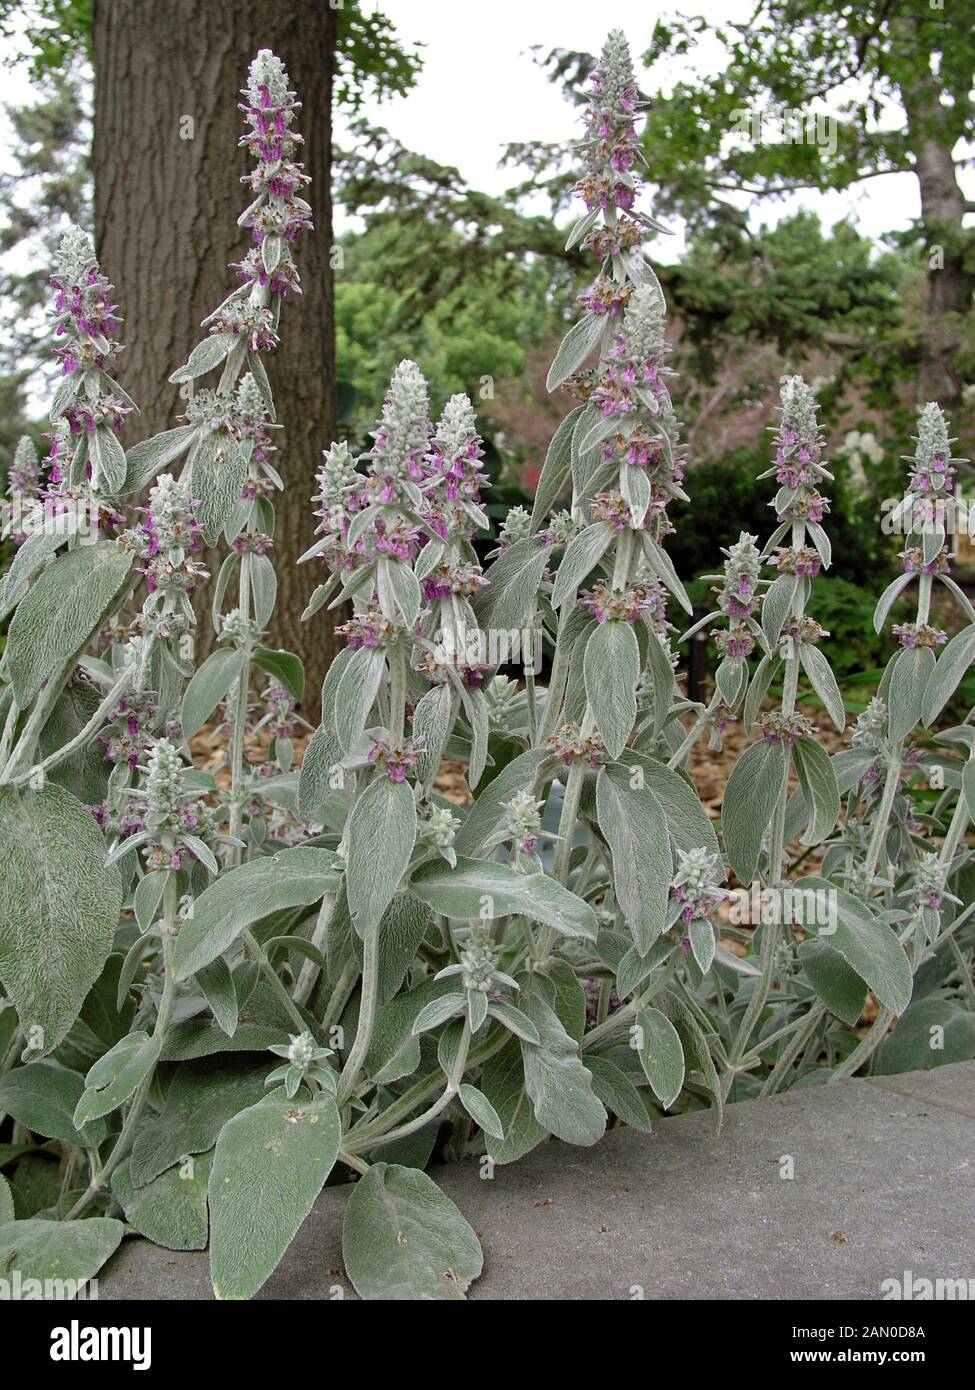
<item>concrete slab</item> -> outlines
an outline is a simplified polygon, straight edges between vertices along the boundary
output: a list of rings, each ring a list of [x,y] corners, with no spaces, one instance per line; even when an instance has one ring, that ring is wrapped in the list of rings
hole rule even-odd
[[[552,1142],[485,1180],[476,1161],[442,1168],[432,1174],[477,1229],[485,1251],[485,1272],[468,1297],[493,1300],[762,1299],[881,1299],[883,1281],[911,1271],[916,1277],[975,1280],[975,1061],[918,1073],[806,1089],[729,1107],[719,1138],[704,1112],[666,1119],[648,1136],[623,1128],[589,1151]],[[347,1192],[328,1188],[259,1298],[309,1300],[355,1296],[341,1272],[341,1225]],[[101,1274],[102,1299],[203,1299],[211,1297],[206,1254],[177,1253],[129,1239]]]

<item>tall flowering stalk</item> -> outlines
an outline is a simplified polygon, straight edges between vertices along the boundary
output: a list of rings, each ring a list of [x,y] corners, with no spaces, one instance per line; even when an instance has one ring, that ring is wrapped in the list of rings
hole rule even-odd
[[[726,557],[722,574],[704,577],[715,582],[713,590],[718,607],[687,630],[680,639],[682,643],[692,639],[716,622],[722,624],[712,635],[722,658],[715,674],[715,691],[707,706],[697,712],[690,729],[670,758],[669,766],[681,766],[705,729],[709,730],[709,749],[720,750],[723,731],[742,703],[748,688],[747,660],[758,646],[770,658],[769,643],[757,619],[763,590],[769,583],[761,578],[762,557],[756,543],[758,538],[742,531],[738,541],[723,551]],[[767,660],[760,668],[762,679],[768,667]]]
[[[909,487],[891,519],[904,527],[905,547],[900,556],[904,572],[888,586],[877,605],[874,620],[877,631],[882,631],[893,605],[916,581],[917,595],[914,621],[892,625],[900,649],[890,662],[879,691],[858,729],[858,745],[876,754],[864,774],[865,786],[877,785],[878,794],[871,819],[871,833],[865,856],[856,867],[856,886],[861,893],[870,894],[877,869],[883,869],[887,831],[905,764],[917,766],[917,754],[905,749],[905,741],[922,718],[929,724],[955,689],[950,660],[942,670],[953,684],[934,679],[937,651],[948,641],[946,632],[930,623],[933,588],[936,580],[958,599],[972,622],[975,615],[967,598],[951,578],[946,529],[957,466],[965,461],[952,457],[947,423],[937,404],[926,404],[919,418],[915,454],[910,458]],[[948,863],[964,827],[965,801],[960,797],[948,846]],[[953,647],[953,654],[965,641],[964,631]]]
[[[975,627],[967,626],[953,640],[946,662],[938,662],[935,653],[949,641],[946,632],[931,623],[932,593],[937,581],[961,604],[971,624],[975,616],[968,598],[951,577],[946,531],[951,515],[957,467],[966,461],[952,456],[948,425],[937,403],[928,403],[920,413],[906,494],[890,516],[906,537],[900,556],[903,573],[889,585],[877,604],[873,625],[881,632],[894,605],[916,581],[917,594],[914,620],[892,625],[899,648],[886,670],[877,695],[857,722],[852,741],[860,756],[858,781],[850,796],[844,861],[851,891],[894,914],[891,920],[907,922],[899,931],[916,972],[929,949],[946,937],[957,954],[951,918],[945,921],[946,904],[961,904],[947,886],[968,855],[959,853],[971,815],[971,798],[962,790],[957,796],[941,846],[935,853],[928,849],[907,792],[922,767],[944,769],[944,753],[933,752],[923,760],[920,744],[907,742],[920,723],[931,725],[957,686],[972,651]],[[883,1040],[896,1010],[883,1006],[864,1039],[837,1071],[849,1076],[867,1061]],[[963,729],[947,732],[948,747],[967,748],[969,763],[953,769],[962,786],[969,775],[975,746]],[[951,804],[950,789],[939,799],[945,811]]]
[[[11,689],[0,746],[0,781],[23,780],[32,768],[39,737],[72,678],[79,654],[85,650],[98,624],[124,602],[131,563],[110,540],[122,523],[117,500],[125,485],[126,456],[118,435],[134,405],[113,375],[122,347],[118,335],[121,323],[112,300],[113,288],[99,268],[89,237],[78,227],[70,227],[61,240],[56,272],[52,279],[54,336],[61,341],[54,351],[63,373],[51,404],[50,450],[44,466],[43,484],[30,467],[22,483],[17,480],[21,543],[12,571],[4,578],[0,607],[5,614],[17,609],[11,621],[12,636],[25,631],[24,645],[14,648],[13,661],[5,653],[3,670]],[[85,588],[78,615],[68,625],[57,623],[57,607],[81,586]],[[57,566],[55,558],[62,547],[86,551]],[[18,716],[29,707],[28,718],[18,730]],[[32,616],[34,604],[46,611]]]
[[[62,418],[69,428],[68,456],[58,454],[49,467],[50,500],[83,498],[94,512],[104,498],[109,501],[122,491],[126,473],[125,454],[117,435],[134,405],[113,375],[122,347],[118,335],[121,323],[112,300],[113,288],[99,268],[89,236],[77,227],[70,227],[62,239],[57,274],[53,277],[55,334],[64,341],[54,350],[65,377],[52,402],[51,419],[55,427]]]
[[[744,711],[746,725],[759,721],[762,739],[744,752],[729,779],[721,811],[725,848],[741,884],[750,885],[760,868],[764,889],[779,892],[788,874],[786,827],[790,771],[796,769],[805,801],[804,845],[815,846],[831,835],[839,815],[840,799],[834,769],[814,737],[816,730],[797,706],[802,674],[838,729],[845,728],[845,708],[832,670],[818,643],[828,634],[807,611],[812,581],[830,562],[830,545],[822,524],[830,503],[821,488],[832,478],[823,461],[824,438],[819,425],[815,397],[801,377],[786,378],[781,389],[780,421],[775,429],[775,462],[763,477],[774,476],[779,485],[774,504],[778,523],[763,552],[777,576],[762,598],[762,631],[766,652],[754,675]],[[789,924],[784,913],[776,913],[774,920],[762,923],[761,972],[730,1049],[724,1084],[729,1091],[771,990],[778,943]],[[761,701],[780,672],[782,690],[778,706],[760,714]],[[746,580],[748,615],[749,623],[751,582]]]
[[[233,267],[241,283],[204,322],[209,333],[170,380],[190,384],[220,367],[218,386],[195,391],[188,404],[185,424],[137,447],[130,458],[129,486],[139,486],[160,467],[185,459],[182,476],[195,500],[201,533],[210,546],[222,535],[232,550],[219,571],[214,616],[221,646],[204,666],[183,710],[184,733],[190,738],[223,700],[229,740],[230,786],[227,793],[230,841],[235,843],[248,816],[264,817],[264,807],[248,773],[245,750],[249,722],[252,672],[256,664],[285,682],[290,697],[300,700],[304,685],[300,663],[293,655],[268,653],[260,641],[272,614],[276,587],[269,553],[272,543],[274,493],[284,485],[273,463],[274,404],[261,354],[277,347],[282,302],[290,294],[300,294],[300,280],[293,252],[300,235],[311,227],[311,210],[301,194],[309,180],[298,158],[303,138],[293,125],[300,107],[281,59],[265,48],[251,63],[241,105],[247,129],[240,141],[256,162],[243,181],[253,196],[238,222],[251,233],[252,246]],[[223,607],[236,571],[236,603],[226,612]]]
[[[4,517],[0,533],[0,538],[12,540],[15,545],[21,545],[29,534],[25,527],[25,523],[35,506],[40,492],[41,472],[36,446],[30,436],[23,436],[17,443],[8,472],[8,497],[0,503]]]
[[[587,169],[577,188],[588,210],[570,234],[568,245],[581,244],[599,263],[598,277],[580,299],[586,311],[561,345],[547,379],[550,390],[562,386],[582,401],[562,427],[569,447],[550,451],[539,491],[552,486],[546,472],[572,472],[574,526],[565,539],[551,532],[543,538],[565,548],[552,590],[552,605],[561,614],[553,672],[539,733],[568,770],[555,873],[565,883],[586,767],[620,755],[637,717],[638,687],[652,690],[651,734],[663,733],[674,685],[666,615],[667,590],[690,612],[690,604],[661,543],[672,528],[666,509],[673,497],[682,497],[683,456],[666,378],[665,304],[660,286],[639,247],[645,233],[658,225],[637,210],[639,150],[634,123],[640,101],[626,40],[616,31],[610,35],[592,79],[592,93],[582,145]],[[579,629],[578,651],[583,651],[584,700],[572,691],[569,632]],[[575,613],[577,585],[597,565],[602,575],[579,602],[592,621],[585,627]],[[596,367],[583,366],[592,352],[599,353]]]
[[[461,710],[472,745],[472,784],[486,761],[489,711],[482,687],[487,669],[476,646],[477,624],[469,601],[485,583],[471,541],[473,531],[487,524],[479,498],[481,446],[471,402],[461,394],[450,398],[435,429],[431,421],[427,385],[415,362],[403,361],[395,371],[370,450],[357,461],[343,441],[327,450],[318,478],[319,538],[304,558],[322,557],[332,571],[332,580],[318,590],[309,610],[314,612],[341,583],[333,607],[351,598],[354,614],[341,630],[348,644],[329,672],[322,694],[323,722],[305,755],[299,787],[299,808],[310,818],[324,815],[322,793],[355,775],[355,793],[339,848],[348,857],[347,902],[354,918],[367,920],[362,1006],[355,1047],[345,1066],[343,1099],[355,1083],[371,1035],[378,977],[374,897],[361,877],[374,878],[374,867],[361,847],[375,819],[398,802],[405,822],[387,887],[392,894],[417,845],[420,856],[451,859],[456,819],[431,802],[432,779]],[[313,940],[323,942],[336,904],[334,898],[323,902]],[[302,998],[313,988],[316,971],[305,969],[299,987]],[[374,705],[380,722],[368,727]]]

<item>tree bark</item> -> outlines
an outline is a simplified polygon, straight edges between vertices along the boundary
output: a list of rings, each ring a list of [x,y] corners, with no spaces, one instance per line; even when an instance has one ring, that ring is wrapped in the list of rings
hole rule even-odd
[[[965,337],[966,322],[974,309],[975,277],[971,269],[970,234],[962,227],[967,205],[952,154],[954,138],[947,126],[947,110],[941,106],[937,89],[926,80],[901,93],[908,116],[908,130],[919,187],[928,267],[927,321],[922,332],[918,373],[918,404],[936,401],[950,415],[960,404],[963,380],[957,365],[957,353]]]
[[[239,260],[250,243],[236,221],[249,198],[239,179],[248,170],[248,154],[237,145],[244,126],[237,106],[249,63],[260,48],[271,48],[283,60],[302,105],[296,125],[304,137],[303,160],[312,182],[306,195],[314,211],[315,232],[303,238],[296,249],[303,294],[284,303],[280,346],[266,357],[279,420],[277,465],[287,487],[277,498],[274,556],[280,590],[269,642],[299,652],[306,664],[309,709],[335,649],[326,615],[302,626],[299,616],[319,575],[294,564],[313,539],[312,496],[321,450],[332,441],[335,424],[335,355],[330,178],[332,80],[336,35],[336,10],[324,0],[95,0],[93,33],[95,92],[93,156],[96,244],[104,270],[116,287],[126,345],[120,378],[143,412],[126,426],[127,445],[175,425],[186,403],[167,379],[202,336],[200,325],[237,283],[227,263]],[[205,653],[210,630],[208,595],[200,590],[198,648]],[[222,557],[211,551],[207,566],[215,575]]]

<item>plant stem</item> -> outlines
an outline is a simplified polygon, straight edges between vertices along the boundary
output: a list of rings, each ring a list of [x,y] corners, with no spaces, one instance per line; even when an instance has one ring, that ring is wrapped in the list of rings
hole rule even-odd
[[[356,1036],[341,1076],[337,1099],[340,1106],[348,1101],[353,1092],[371,1042],[377,1005],[378,985],[379,932],[377,927],[369,933],[363,943],[362,987]]]
[[[304,1018],[284,984],[271,964],[265,951],[248,928],[241,932],[241,939],[257,963],[261,972],[265,977],[300,1033],[304,1033],[307,1028]]]
[[[0,777],[0,783],[10,783],[21,768],[33,757],[35,745],[55,705],[63,692],[66,682],[77,662],[77,655],[73,655],[58,671],[52,673],[44,687],[37,696],[29,716]]]
[[[559,839],[556,850],[553,868],[554,875],[561,884],[566,885],[568,878],[575,831],[585,772],[585,768],[582,760],[576,759],[570,768],[566,779],[558,831]]]
[[[574,605],[569,601],[562,609],[549,681],[542,717],[533,746],[538,746],[548,737],[554,733],[557,725],[567,678],[568,668],[564,645],[559,640]]]
[[[959,968],[960,973],[962,990],[968,997],[970,1008],[975,1009],[975,985],[972,978],[972,967],[965,957],[953,934],[947,937],[949,947]]]
[[[761,973],[744,1013],[729,1056],[728,1066],[723,1079],[725,1099],[729,1093],[737,1072],[742,1069],[741,1061],[752,1032],[764,1009],[771,986],[774,969],[775,955],[782,924],[775,922],[768,922],[763,925],[761,952]]]
[[[538,718],[536,702],[536,692],[534,670],[531,662],[525,660],[523,668],[526,690],[530,745],[536,747],[538,740]]]
[[[340,1018],[345,1007],[359,977],[358,963],[353,959],[344,969],[330,996],[321,1024],[322,1030],[327,1034]]]
[[[371,1149],[407,1137],[423,1128],[440,1114],[450,1103],[458,1093],[468,1059],[471,1037],[469,1020],[465,1019],[464,1028],[456,1057],[450,1071],[443,1094],[433,1105],[412,1120],[376,1136],[359,1137],[347,1136],[346,1149],[353,1154],[364,1148]]]
[[[675,974],[680,964],[680,948],[675,946],[675,951],[661,975],[646,988],[639,998],[624,1005],[614,1013],[583,1036],[580,1046],[580,1052],[592,1050],[600,1041],[618,1031],[620,1023],[624,1023],[641,1009],[645,1007]]]
[[[105,721],[132,684],[134,672],[130,668],[124,672],[101,702],[86,725],[76,736],[52,753],[47,758],[11,779],[15,785],[23,784],[57,766],[80,748],[85,746],[101,729]]]
[[[872,1055],[886,1035],[890,1023],[894,1015],[892,1010],[881,1008],[876,1018],[859,1044],[849,1056],[833,1070],[826,1084],[832,1084],[839,1080],[852,1076]]]
[[[416,1083],[393,1102],[384,1113],[352,1129],[347,1137],[363,1138],[385,1132],[390,1127],[402,1116],[407,1114],[429,1096],[436,1092],[440,1084],[440,1074],[427,1077]],[[468,1059],[468,1068],[479,1066],[502,1049],[512,1036],[503,1028],[497,1028],[488,1040],[470,1053]],[[356,1147],[369,1148],[367,1143]]]
[[[801,1026],[787,1047],[780,1056],[764,1084],[760,1094],[762,1098],[776,1093],[795,1060],[804,1049],[826,1012],[825,1007],[820,1004],[812,1008],[803,1021]]]
[[[898,744],[888,768],[884,788],[873,825],[866,863],[865,882],[871,880],[876,872],[880,858],[900,778],[901,764],[900,744]]]
[[[396,642],[389,648],[388,659],[390,676],[389,687],[390,713],[390,748],[401,747],[404,738],[406,687],[406,660],[405,651],[401,642]]]
[[[156,1068],[155,1062],[136,1090],[117,1139],[104,1165],[90,1175],[89,1186],[67,1214],[66,1220],[76,1219],[86,1210],[128,1153],[135,1136],[135,1131],[146,1102]],[[175,872],[169,871],[163,894],[163,920],[161,926],[164,966],[164,985],[152,1037],[164,1039],[171,1015],[176,989],[172,960],[178,902],[178,892]]]
[[[296,1004],[301,1005],[307,1004],[319,976],[320,967],[310,960],[306,958],[302,964],[293,997]],[[311,939],[311,945],[321,952],[324,946],[331,917],[334,910],[337,895],[333,893],[324,895]]]
[[[241,555],[239,579],[238,608],[244,623],[244,634],[241,649],[243,659],[236,690],[236,705],[230,750],[231,770],[231,792],[229,826],[230,836],[239,836],[242,817],[245,768],[245,741],[252,649],[253,644],[250,627],[251,593],[251,553],[246,551]],[[235,845],[230,852],[232,864],[239,862],[240,852]]]
[[[18,1024],[15,1028],[9,1045],[0,1064],[0,1078],[5,1074],[16,1064],[25,1040],[23,1029]]]

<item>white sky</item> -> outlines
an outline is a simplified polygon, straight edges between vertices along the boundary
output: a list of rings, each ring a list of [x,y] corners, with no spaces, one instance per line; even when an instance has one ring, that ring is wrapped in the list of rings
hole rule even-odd
[[[605,7],[586,0],[406,0],[383,0],[376,6],[395,23],[401,41],[423,43],[424,68],[415,87],[407,96],[382,103],[367,102],[363,115],[392,131],[406,146],[457,168],[474,188],[496,194],[518,182],[518,170],[498,164],[505,143],[536,139],[561,143],[578,133],[577,114],[533,60],[532,45],[598,52],[609,28],[621,27],[628,36],[635,58],[647,48],[657,14],[702,13],[719,22],[742,18],[754,7],[751,0],[676,0],[671,4],[654,5],[645,0],[613,0]],[[761,220],[771,223],[802,206],[817,211],[828,226],[852,214],[861,232],[875,238],[906,226],[919,212],[917,185],[912,175],[893,175],[871,180],[850,193],[822,195],[810,192],[762,205]],[[677,236],[658,239],[650,254],[668,261],[680,254],[684,242],[677,227]],[[716,43],[698,49],[694,62],[718,68],[722,48]],[[670,70],[675,77],[688,70],[674,63]],[[975,181],[966,179],[975,197]]]

